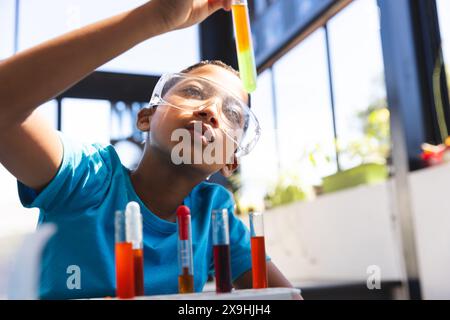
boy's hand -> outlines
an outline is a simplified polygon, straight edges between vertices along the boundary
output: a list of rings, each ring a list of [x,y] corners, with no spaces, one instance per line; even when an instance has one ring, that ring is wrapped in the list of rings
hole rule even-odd
[[[152,0],[151,2],[160,13],[165,23],[168,30],[172,30],[185,28],[201,22],[213,13],[220,9],[224,9],[228,11],[231,9],[232,0]]]

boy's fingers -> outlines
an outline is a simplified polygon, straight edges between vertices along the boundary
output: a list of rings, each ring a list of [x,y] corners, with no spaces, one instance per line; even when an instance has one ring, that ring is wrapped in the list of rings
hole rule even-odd
[[[224,2],[224,9],[228,11],[231,10],[232,0],[226,0],[222,1]]]
[[[232,0],[208,0],[209,6],[211,8],[209,8],[211,12],[214,12],[218,10],[223,8],[224,10],[229,11],[231,8]]]

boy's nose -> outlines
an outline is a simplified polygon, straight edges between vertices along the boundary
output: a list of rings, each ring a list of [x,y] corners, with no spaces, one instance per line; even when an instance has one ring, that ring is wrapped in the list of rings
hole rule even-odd
[[[219,115],[218,114],[218,108],[216,103],[212,103],[199,110],[194,111],[194,116],[198,117],[198,118],[202,119],[202,122],[208,123],[214,127],[215,128],[217,128],[219,124],[218,119]]]

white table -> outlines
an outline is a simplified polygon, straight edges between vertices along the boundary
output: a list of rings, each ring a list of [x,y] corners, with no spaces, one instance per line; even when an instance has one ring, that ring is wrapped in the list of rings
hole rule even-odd
[[[301,290],[293,288],[269,288],[265,289],[255,289],[235,290],[230,293],[224,293],[218,294],[212,291],[188,294],[181,294],[159,295],[139,297],[133,298],[137,300],[294,300],[296,295],[300,294]]]

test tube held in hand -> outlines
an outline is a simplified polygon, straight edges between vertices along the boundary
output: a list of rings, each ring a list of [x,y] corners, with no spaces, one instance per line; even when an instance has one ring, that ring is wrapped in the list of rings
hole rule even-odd
[[[222,293],[231,292],[232,290],[230,256],[229,228],[228,209],[212,210],[212,225],[213,245],[214,265],[215,271],[216,293]]]
[[[232,10],[234,29],[238,61],[240,76],[245,89],[249,93],[253,92],[256,88],[257,84],[257,75],[254,52],[251,31],[247,0],[232,0]]]
[[[177,210],[178,243],[178,259],[179,275],[178,279],[179,287],[179,293],[194,293],[193,261],[192,244],[191,224],[191,220],[190,209],[186,206],[179,206]]]
[[[132,243],[127,241],[126,236],[126,219],[124,211],[115,211],[115,252],[116,274],[116,296],[121,299],[129,299],[135,297],[134,261]]]
[[[135,292],[136,296],[144,296],[144,271],[143,248],[143,232],[142,215],[140,211],[140,205],[136,202],[132,201],[127,204],[125,212],[126,220],[126,232],[127,242],[132,244],[133,259],[134,265],[134,278],[135,286],[134,284]]]
[[[252,274],[253,288],[258,289],[263,288],[267,288],[268,286],[267,270],[266,261],[265,242],[264,229],[263,214],[260,212],[250,212],[249,215],[250,223],[251,245],[252,267]]]

